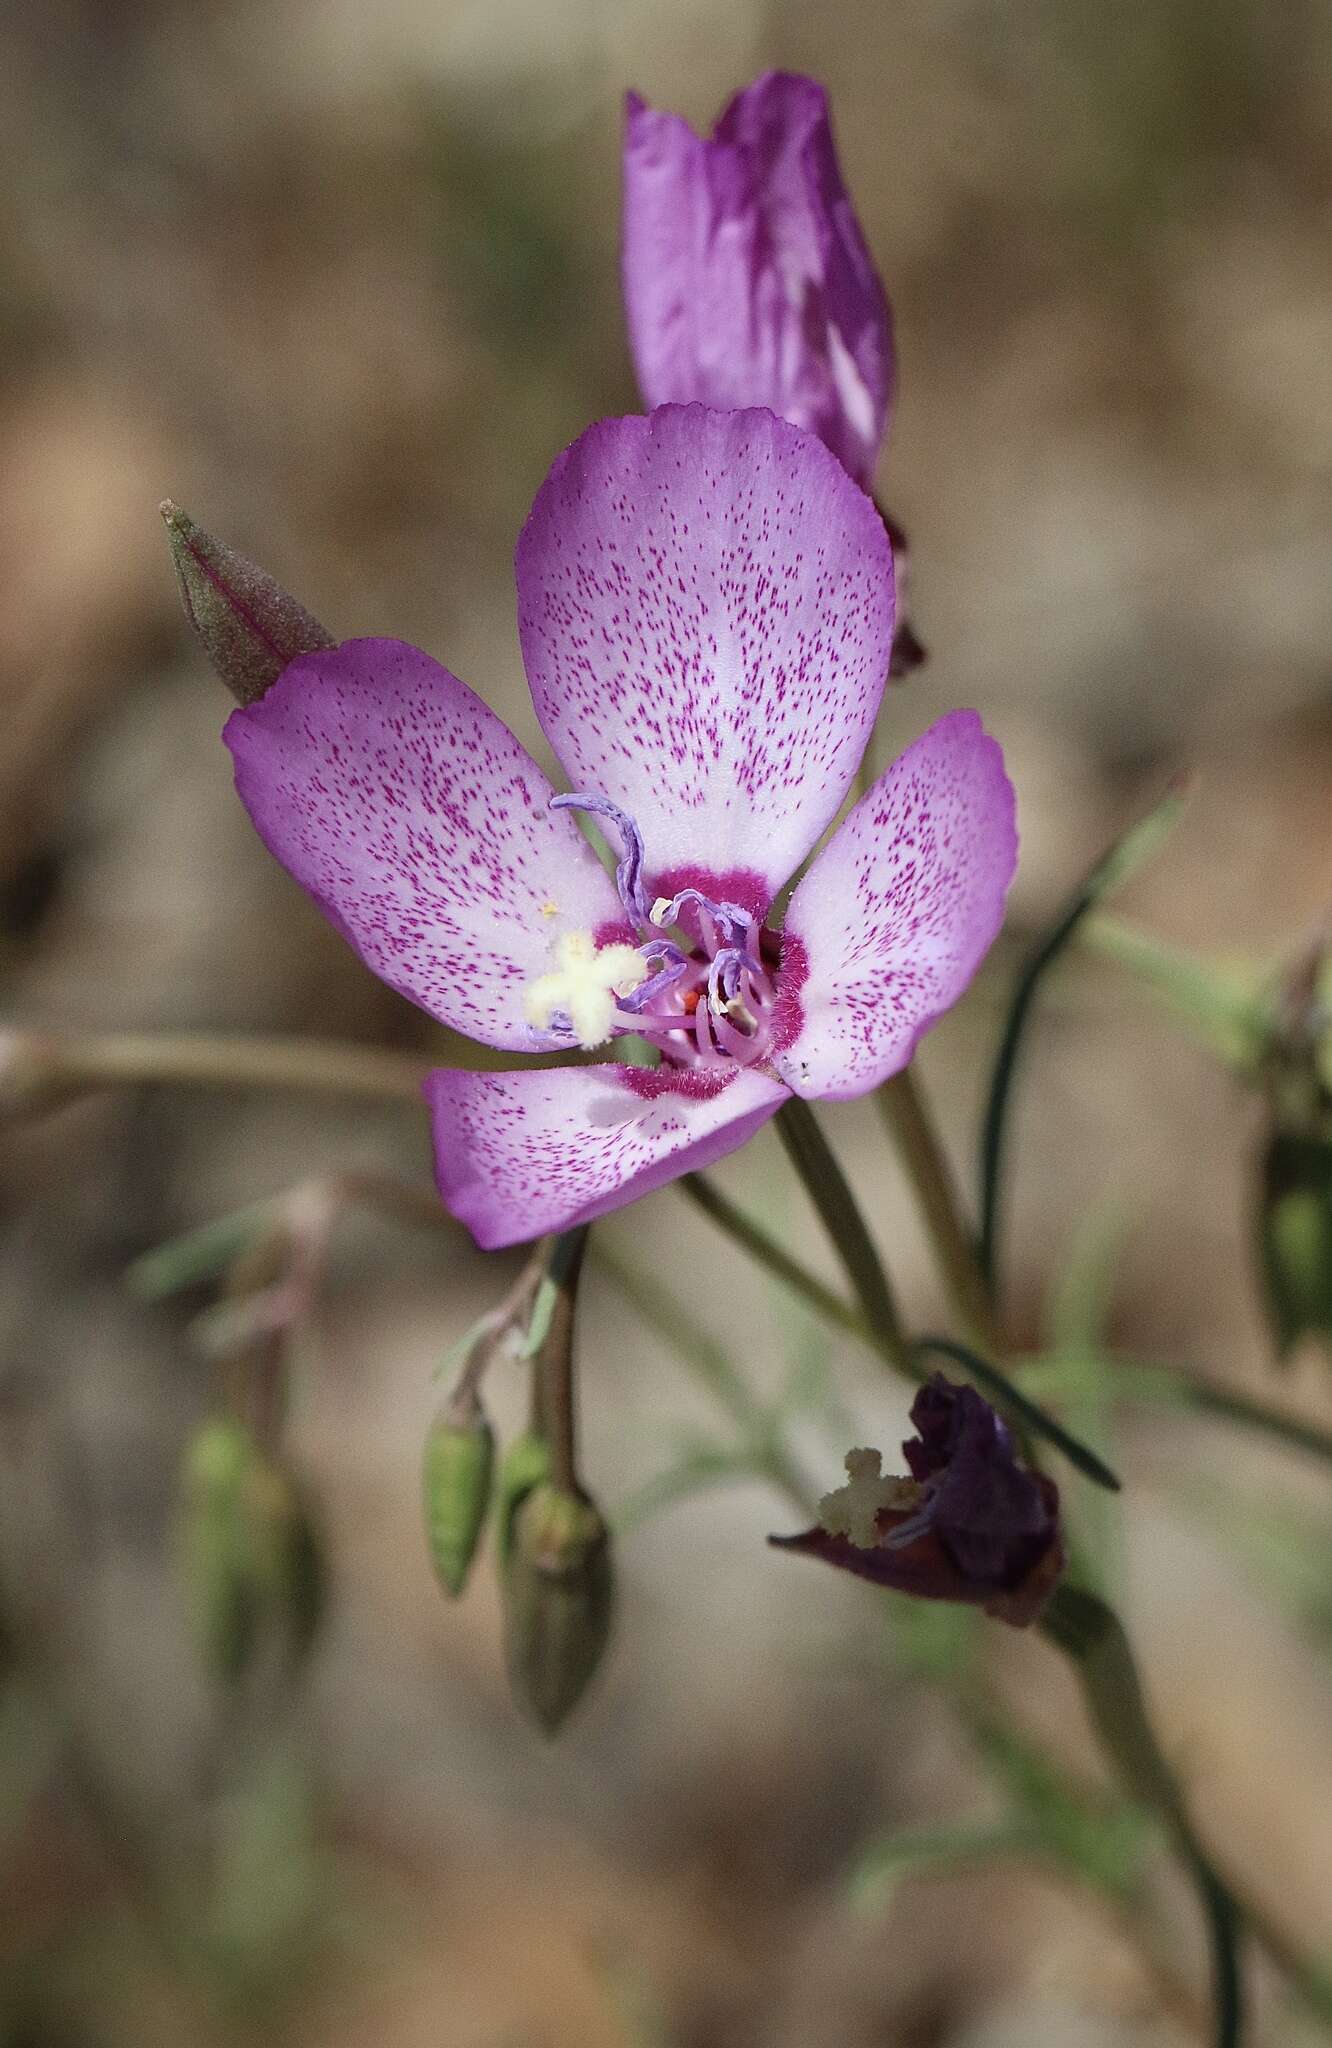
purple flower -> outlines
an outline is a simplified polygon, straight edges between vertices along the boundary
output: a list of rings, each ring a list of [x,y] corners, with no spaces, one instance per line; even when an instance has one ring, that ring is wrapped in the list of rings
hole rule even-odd
[[[772,71],[732,98],[709,141],[697,136],[685,121],[628,96],[624,152],[623,285],[635,365],[647,405],[696,400],[721,408],[761,405],[819,435],[855,478],[868,489],[886,429],[895,376],[889,307],[840,175],[823,87],[804,77]]]
[[[902,1445],[911,1478],[881,1478],[879,1453],[860,1450],[847,1454],[848,1484],[821,1502],[821,1524],[797,1537],[770,1539],[775,1545],[815,1557],[890,1588],[928,1598],[976,1605],[1018,1626],[1037,1619],[1064,1565],[1057,1489],[1051,1480],[1020,1465],[1007,1426],[980,1394],[936,1375],[918,1392],[910,1414],[918,1434]]]
[[[423,653],[395,641],[361,640],[294,659],[263,698],[227,722],[239,791],[263,839],[379,976],[452,1029],[514,1054],[598,1046],[632,1033],[661,1052],[658,1067],[611,1063],[500,1072],[437,1070],[427,1081],[442,1199],[491,1248],[595,1217],[736,1148],[789,1097],[860,1095],[906,1064],[921,1034],[959,997],[998,930],[1016,855],[1013,797],[999,750],[971,711],[946,716],[905,752],[853,810],[793,892],[781,933],[766,925],[771,904],[840,808],[880,704],[893,626],[891,551],[876,511],[819,441],[764,412],[718,413],[694,406],[595,424],[553,465],[519,541],[516,562],[521,643],[537,716],[575,791],[560,798],[517,740],[463,684]],[[594,822],[619,857],[613,882],[577,829],[575,809]]]

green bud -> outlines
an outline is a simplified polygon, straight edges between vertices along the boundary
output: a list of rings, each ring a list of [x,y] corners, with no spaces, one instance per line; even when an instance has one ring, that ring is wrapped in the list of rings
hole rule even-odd
[[[424,1498],[430,1555],[441,1583],[451,1597],[462,1593],[483,1529],[491,1495],[494,1466],[494,1433],[474,1393],[450,1399],[427,1433],[424,1455]]]
[[[1269,1141],[1263,1166],[1259,1230],[1259,1251],[1269,1313],[1279,1358],[1284,1359],[1305,1334],[1332,1340],[1332,1136],[1277,1131]]]
[[[514,1521],[517,1510],[534,1488],[549,1478],[551,1453],[545,1439],[530,1430],[515,1438],[506,1449],[500,1463],[497,1484],[496,1520],[498,1553],[501,1566],[506,1565],[512,1548]]]
[[[589,1499],[543,1482],[532,1489],[515,1511],[511,1547],[503,1578],[506,1650],[511,1687],[517,1701],[547,1734],[554,1735],[574,1708],[600,1664],[610,1634],[613,1588],[609,1533],[599,1512]]]
[[[167,531],[185,613],[222,681],[242,706],[257,702],[296,655],[335,646],[334,637],[265,571],[206,532],[168,499],[160,507]]]
[[[289,1473],[260,1448],[250,1431],[235,1418],[217,1417],[206,1421],[195,1434],[184,1460],[179,1518],[179,1556],[190,1630],[206,1671],[229,1684],[240,1680],[266,1645],[276,1646],[284,1661],[298,1661],[310,1648],[322,1613],[324,1587],[322,1562],[315,1530],[300,1490]]]

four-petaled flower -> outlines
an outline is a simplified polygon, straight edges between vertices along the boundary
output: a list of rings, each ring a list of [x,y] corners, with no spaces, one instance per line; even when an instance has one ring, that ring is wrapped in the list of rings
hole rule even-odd
[[[808,77],[770,71],[733,97],[707,140],[680,117],[648,107],[636,94],[628,95],[625,127],[622,280],[635,366],[647,405],[696,400],[722,408],[760,405],[817,434],[867,490],[885,435],[895,380],[890,308],[838,168],[824,89]]]
[[[1027,1625],[1040,1616],[1064,1564],[1057,1489],[1052,1481],[1020,1464],[1007,1426],[978,1392],[935,1375],[917,1394],[910,1415],[918,1434],[902,1445],[911,1478],[882,1478],[879,1453],[857,1449],[847,1455],[848,1484],[820,1502],[820,1525],[795,1537],[769,1539],[775,1546],[815,1557],[891,1589],[923,1597],[974,1605],[1015,1625]]]
[[[514,1054],[595,1046],[632,1033],[661,1054],[657,1067],[612,1062],[501,1072],[435,1071],[427,1082],[441,1195],[485,1247],[505,1245],[597,1216],[736,1148],[789,1097],[855,1097],[905,1066],[923,1032],[959,997],[998,930],[1016,855],[1013,798],[999,750],[971,711],[943,717],[876,781],[795,888],[780,932],[767,923],[774,901],[841,807],[881,702],[894,623],[891,551],[876,510],[819,440],[764,411],[720,413],[696,405],[596,424],[554,463],[520,538],[516,563],[521,644],[538,720],[574,787],[561,798],[512,734],[463,683],[414,647],[366,639],[296,658],[260,700],[234,713],[226,728],[240,794],[265,842],[381,978],[455,1030]],[[619,855],[613,883],[569,813],[594,817]]]

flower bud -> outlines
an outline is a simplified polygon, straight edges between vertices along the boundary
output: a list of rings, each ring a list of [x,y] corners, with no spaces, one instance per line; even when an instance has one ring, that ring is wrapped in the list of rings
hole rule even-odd
[[[515,1513],[533,1489],[549,1477],[550,1453],[546,1440],[532,1430],[521,1434],[510,1443],[501,1460],[498,1473],[496,1514],[498,1551],[501,1567],[506,1564],[512,1547]]]
[[[168,499],[160,508],[166,527],[185,612],[220,678],[243,707],[260,699],[290,661],[301,654],[335,646],[333,635],[264,571],[205,531]]]
[[[229,1684],[241,1680],[265,1646],[276,1646],[284,1661],[299,1661],[313,1642],[323,1605],[323,1571],[316,1533],[300,1491],[290,1474],[263,1451],[247,1428],[232,1417],[214,1417],[197,1429],[183,1465],[179,1531],[180,1562],[190,1629],[206,1671]]]
[[[1260,1265],[1277,1354],[1283,1361],[1305,1334],[1332,1340],[1332,1134],[1315,1130],[1300,1132],[1277,1129],[1270,1137],[1263,1160],[1258,1230]]]
[[[554,1734],[572,1711],[599,1666],[609,1635],[614,1598],[609,1533],[597,1507],[587,1498],[543,1482],[530,1491],[515,1512],[511,1547],[504,1575],[505,1641],[513,1695],[547,1734]]]
[[[452,1397],[436,1418],[427,1434],[424,1457],[424,1494],[429,1551],[439,1580],[452,1598],[462,1593],[483,1529],[491,1496],[494,1462],[494,1433],[474,1392]]]

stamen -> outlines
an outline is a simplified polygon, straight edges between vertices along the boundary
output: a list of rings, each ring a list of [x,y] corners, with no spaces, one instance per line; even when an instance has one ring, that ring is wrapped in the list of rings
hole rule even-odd
[[[664,928],[676,923],[683,908],[693,906],[711,917],[726,941],[733,945],[745,937],[754,921],[751,913],[742,906],[729,902],[715,902],[696,888],[688,886],[671,899],[659,898],[652,905],[650,916],[654,925]]]
[[[630,923],[639,928],[649,922],[648,904],[643,883],[644,847],[641,833],[632,817],[606,797],[596,792],[559,794],[551,800],[551,809],[577,808],[608,820],[621,832],[624,850],[616,868],[617,888]]]

